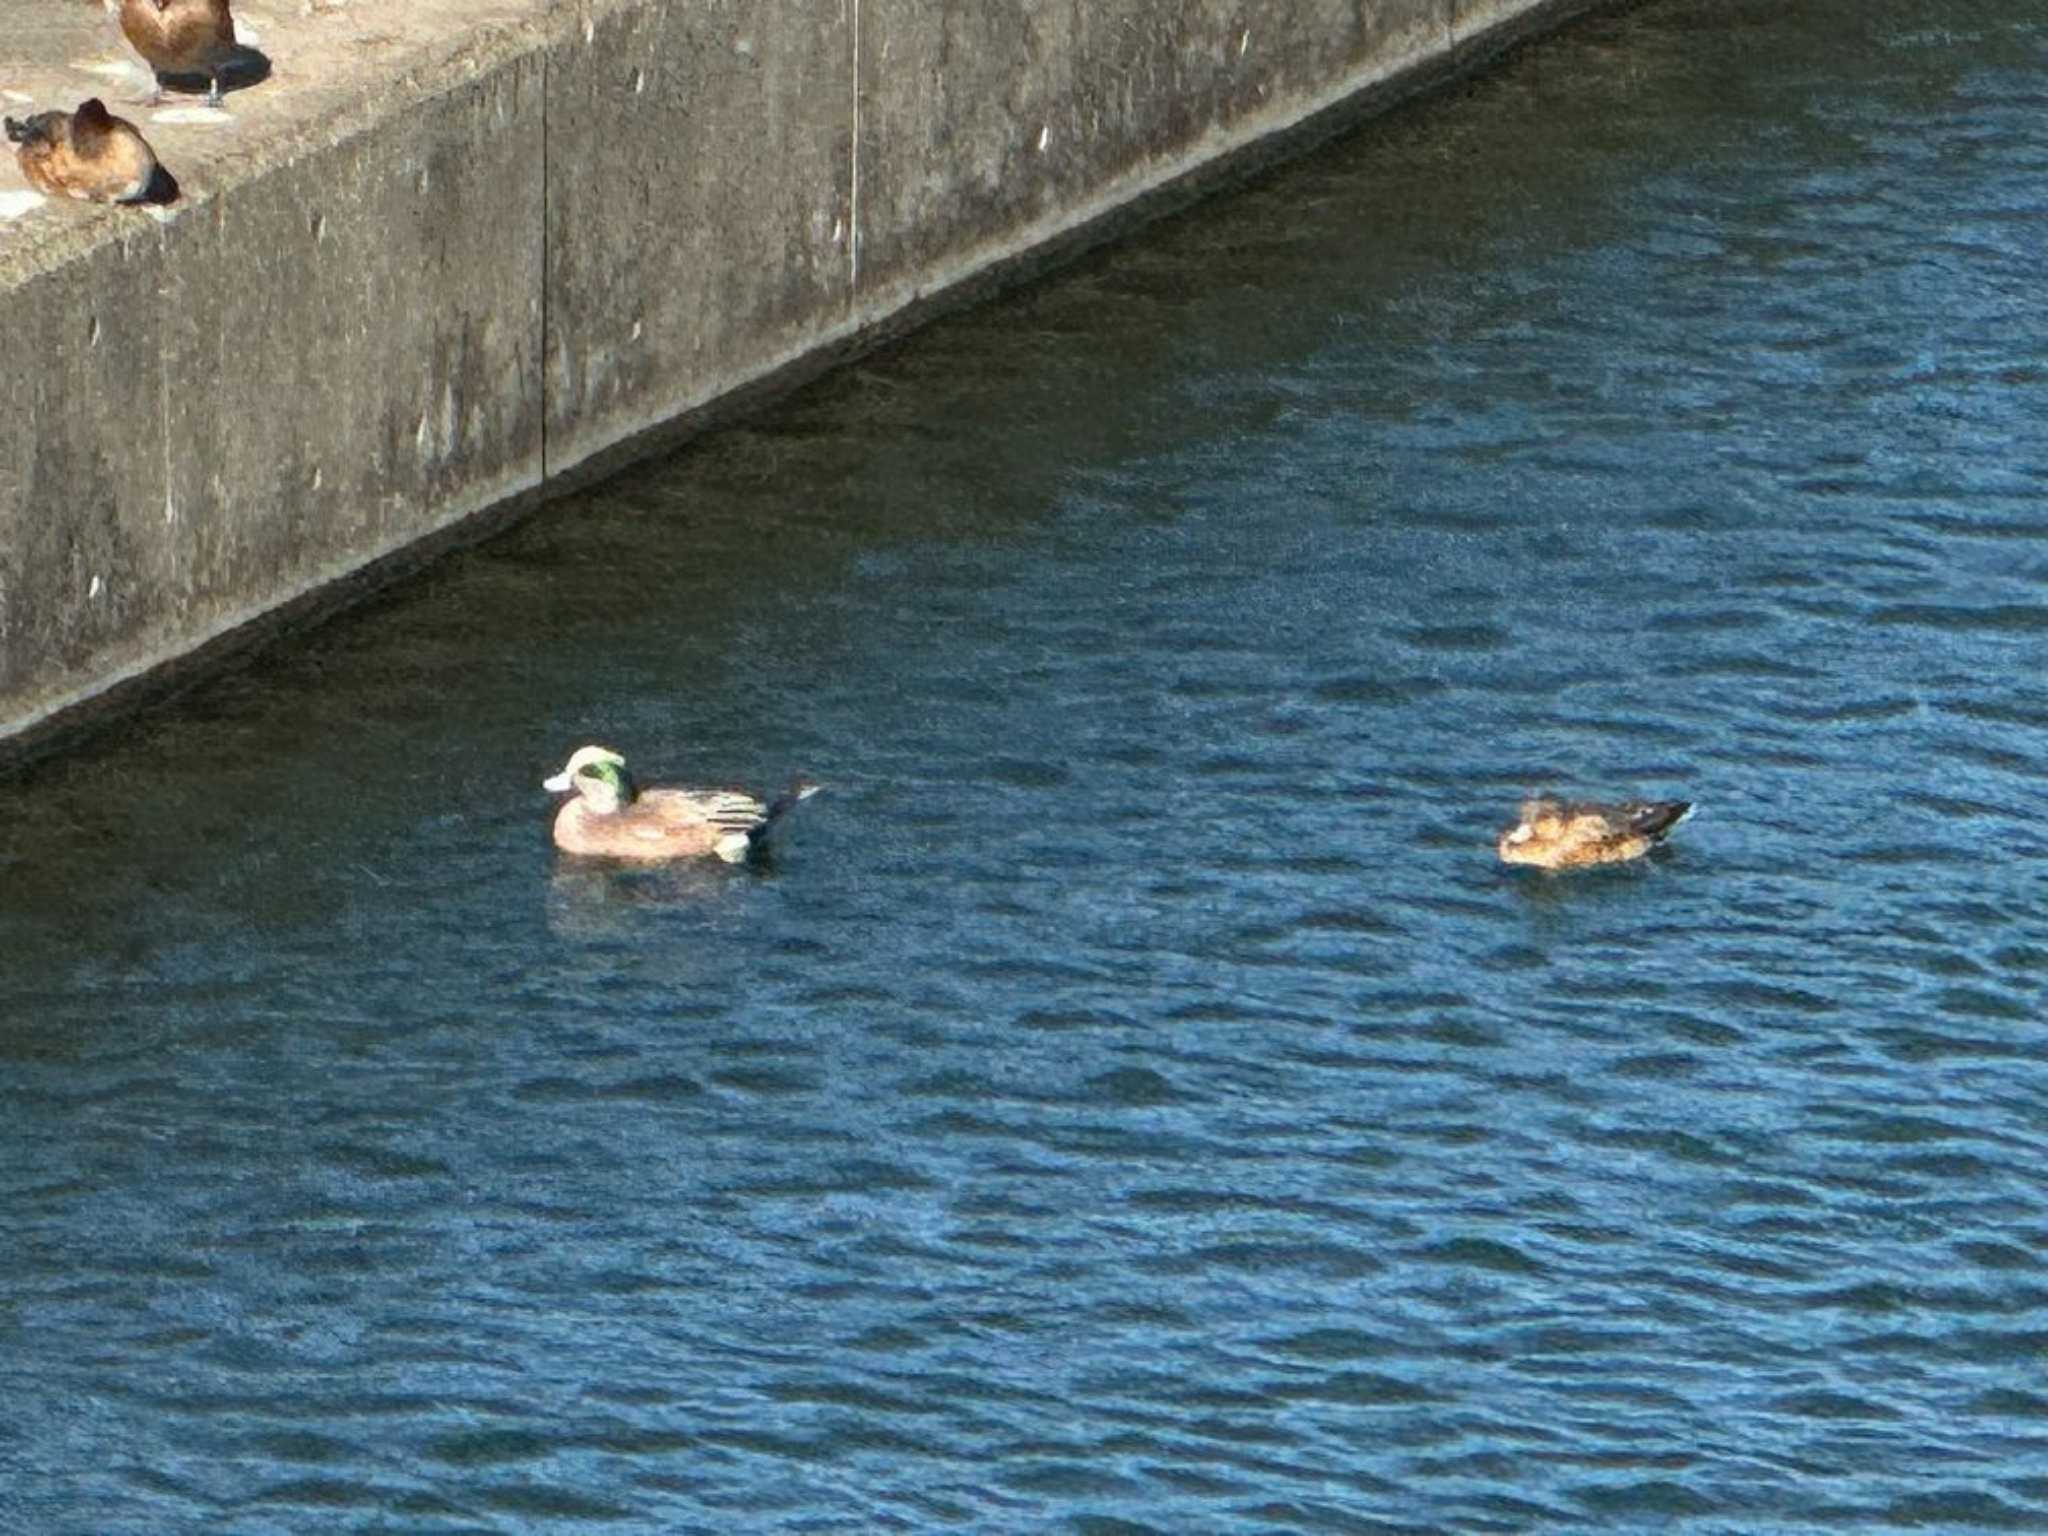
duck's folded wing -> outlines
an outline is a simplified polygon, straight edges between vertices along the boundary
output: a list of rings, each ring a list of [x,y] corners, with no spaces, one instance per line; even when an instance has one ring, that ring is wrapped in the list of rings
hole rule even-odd
[[[1560,841],[1573,844],[1602,842],[1629,835],[1624,818],[1597,807],[1577,805],[1561,829]]]
[[[643,793],[641,802],[656,801],[665,820],[696,825],[708,825],[724,831],[752,832],[766,821],[766,806],[756,797],[741,791],[721,790],[662,790]]]

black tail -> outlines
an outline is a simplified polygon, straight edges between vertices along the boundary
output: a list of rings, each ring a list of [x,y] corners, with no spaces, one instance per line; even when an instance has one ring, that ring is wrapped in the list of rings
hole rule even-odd
[[[137,202],[154,205],[166,205],[177,202],[181,195],[181,189],[175,177],[159,163],[154,169],[151,182]]]
[[[269,77],[272,67],[270,58],[259,50],[242,44],[227,44],[211,50],[205,57],[205,75],[211,81],[217,81],[223,90],[241,89],[260,83]]]
[[[798,779],[783,793],[774,799],[767,807],[761,831],[764,832],[790,810],[817,792],[823,786]]]
[[[817,791],[820,786],[799,780],[768,804],[759,823],[747,834],[745,858],[764,865],[773,859],[769,843],[770,834],[785,814]],[[731,858],[735,856],[720,848],[721,856]]]
[[[212,91],[217,87],[224,92],[250,87],[268,79],[273,69],[270,59],[260,50],[241,44],[222,44],[207,51],[189,65],[156,72],[160,86],[185,92]]]
[[[1645,802],[1629,808],[1628,822],[1630,831],[1660,841],[1693,813],[1696,804],[1686,801]]]
[[[253,47],[236,44],[217,53],[213,61],[216,72],[221,76],[224,85],[244,86],[255,84],[269,77],[272,66],[268,56]]]

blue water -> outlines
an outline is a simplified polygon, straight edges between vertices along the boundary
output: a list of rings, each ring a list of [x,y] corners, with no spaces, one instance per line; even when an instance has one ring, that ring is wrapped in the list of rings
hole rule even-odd
[[[1810,1531],[2048,1527],[2048,372],[2048,20],[2034,3],[1672,0],[1584,26],[1251,188],[846,372],[740,428],[570,502],[132,730],[0,790],[0,1530],[29,1532]],[[766,868],[626,872],[557,860],[538,781],[592,739],[623,749],[644,779],[774,786],[798,770],[826,781]],[[1529,791],[1694,797],[1703,809],[1655,859],[1570,880],[1501,869],[1490,841]]]

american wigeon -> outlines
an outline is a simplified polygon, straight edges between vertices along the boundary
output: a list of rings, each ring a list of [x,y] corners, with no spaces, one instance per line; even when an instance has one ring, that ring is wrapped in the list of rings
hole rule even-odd
[[[105,203],[171,202],[177,195],[176,183],[160,166],[150,145],[132,123],[110,114],[98,98],[88,98],[72,113],[57,111],[38,113],[24,120],[4,119],[4,131],[16,150],[23,176],[40,191],[58,196]]]
[[[267,75],[270,61],[259,51],[238,43],[229,0],[123,0],[119,17],[122,34],[150,66],[156,78],[156,93],[145,105],[157,104],[169,79],[207,80],[209,106],[221,106],[223,78],[251,83]]]
[[[653,862],[710,855],[735,863],[746,859],[778,817],[815,792],[818,786],[801,782],[769,804],[741,790],[637,789],[619,753],[593,745],[577,749],[561,772],[545,781],[543,787],[552,793],[574,793],[553,821],[553,843],[567,853]]]
[[[1505,862],[1554,870],[1631,860],[1646,853],[1693,813],[1694,803],[1683,801],[1628,802],[1612,805],[1566,803],[1538,797],[1522,804],[1518,821],[1501,833],[1497,846],[1499,857]]]

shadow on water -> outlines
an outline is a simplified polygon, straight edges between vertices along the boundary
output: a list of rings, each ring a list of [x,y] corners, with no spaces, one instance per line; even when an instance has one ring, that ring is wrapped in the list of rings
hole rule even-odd
[[[738,866],[708,859],[649,866],[598,858],[558,857],[548,881],[548,919],[550,930],[563,937],[630,936],[639,915],[649,912],[689,913],[715,925],[722,911],[743,921],[750,889],[780,877],[778,855],[771,849],[760,849]]]

